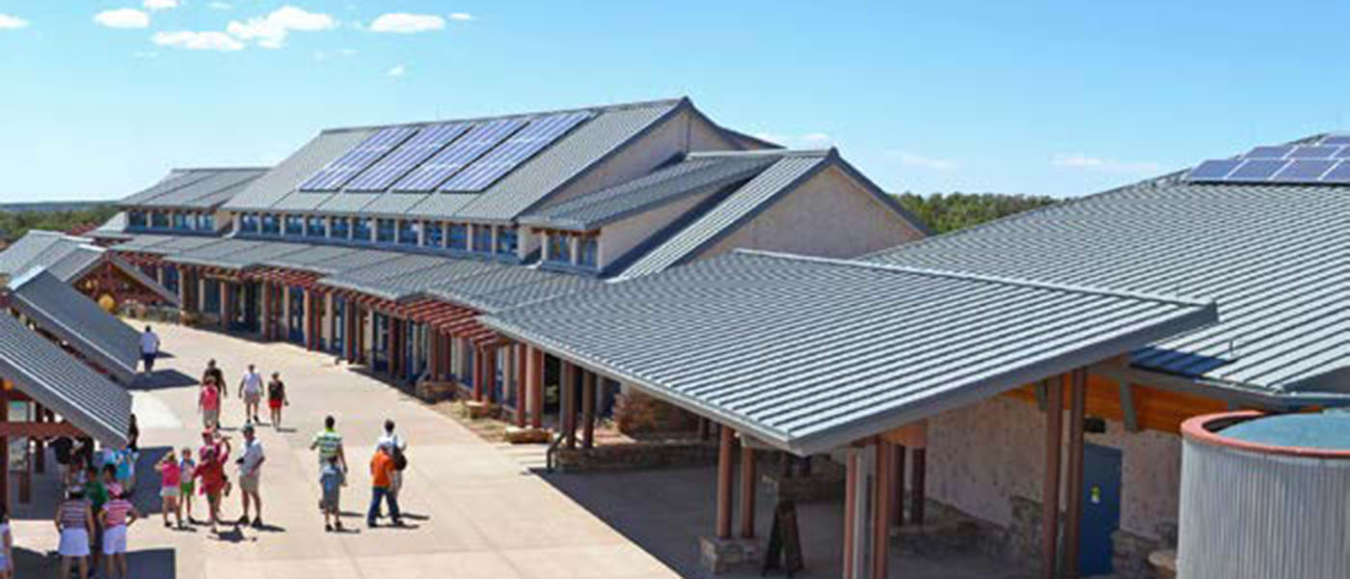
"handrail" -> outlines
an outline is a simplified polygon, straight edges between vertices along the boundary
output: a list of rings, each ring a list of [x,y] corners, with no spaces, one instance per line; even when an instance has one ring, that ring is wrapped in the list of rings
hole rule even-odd
[[[554,457],[557,450],[561,445],[564,438],[562,433],[558,431],[550,442],[546,454],[546,472],[550,473],[554,473]]]

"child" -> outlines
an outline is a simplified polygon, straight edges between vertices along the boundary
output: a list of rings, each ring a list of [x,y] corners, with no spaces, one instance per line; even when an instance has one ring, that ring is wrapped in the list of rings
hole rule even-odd
[[[128,448],[115,452],[115,471],[116,481],[129,496],[134,494],[135,486],[135,469],[136,453]]]
[[[345,476],[338,463],[336,456],[331,456],[326,464],[322,466],[320,481],[322,492],[321,507],[324,517],[326,531],[342,530],[340,515],[340,489],[345,483]],[[331,515],[333,524],[329,523]]]
[[[88,575],[88,557],[90,553],[90,536],[94,529],[94,522],[89,503],[84,497],[84,489],[73,487],[68,492],[67,499],[57,509],[54,519],[60,537],[58,552],[61,558],[60,565],[60,577],[69,579],[71,563],[77,562],[80,579],[86,579]]]
[[[181,449],[182,457],[179,463],[179,468],[181,480],[180,485],[180,502],[182,507],[186,512],[188,522],[194,522],[192,510],[193,496],[195,489],[195,482],[193,476],[196,466],[193,456],[193,452],[191,448],[186,446]]]
[[[217,533],[217,523],[219,519],[221,492],[227,485],[224,472],[224,465],[230,454],[230,444],[228,438],[220,438],[203,447],[199,453],[201,463],[194,469],[193,478],[201,479],[201,491],[207,498],[212,533]]]
[[[178,529],[183,527],[181,506],[179,501],[181,493],[182,477],[182,470],[173,450],[171,448],[154,468],[161,473],[161,487],[160,494],[164,527],[170,528],[169,514],[171,510],[174,513]]]
[[[3,503],[4,502],[0,502],[0,579],[12,579],[14,571],[14,560],[12,550],[12,537],[7,510]]]
[[[104,576],[110,579],[114,576],[114,568],[119,569],[121,578],[129,577],[126,555],[127,547],[127,528],[142,516],[128,499],[129,492],[124,491],[118,494],[103,507],[100,517],[104,528],[103,535],[103,551],[105,566]]]

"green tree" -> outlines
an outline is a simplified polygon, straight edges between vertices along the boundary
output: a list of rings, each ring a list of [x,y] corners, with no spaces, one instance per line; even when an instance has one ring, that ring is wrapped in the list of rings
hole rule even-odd
[[[100,225],[117,213],[118,209],[111,205],[90,205],[79,209],[48,211],[0,211],[0,238],[7,242],[11,242],[21,237],[31,229],[37,229],[59,231],[70,231]]]
[[[1000,194],[935,193],[925,196],[906,192],[895,196],[902,206],[916,216],[938,234],[959,230],[1021,212],[1057,204],[1059,200],[1050,197],[1040,196]]]

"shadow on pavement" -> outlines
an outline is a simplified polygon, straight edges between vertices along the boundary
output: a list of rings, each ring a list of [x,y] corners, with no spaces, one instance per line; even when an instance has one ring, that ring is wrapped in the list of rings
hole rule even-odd
[[[199,384],[198,380],[177,370],[156,370],[153,375],[138,377],[131,386],[131,390],[150,391],[187,387]]]

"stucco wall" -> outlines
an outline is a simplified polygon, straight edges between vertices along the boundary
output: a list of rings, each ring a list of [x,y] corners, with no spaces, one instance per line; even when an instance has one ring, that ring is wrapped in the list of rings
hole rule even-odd
[[[1019,496],[1039,501],[1044,473],[1045,416],[1035,405],[1002,396],[978,404],[950,411],[929,419],[927,489],[930,497],[958,508],[972,515],[1006,527],[1011,521],[1010,497]],[[1181,442],[1178,436],[1150,431],[1128,433],[1120,422],[1108,421],[1107,434],[1086,434],[1086,442],[1121,449],[1122,455],[1121,528],[1141,536],[1157,538],[1159,524],[1177,522],[1180,482]]]
[[[713,190],[703,194],[689,196],[656,209],[615,222],[602,227],[599,240],[601,257],[600,265],[602,269],[623,256],[657,232],[661,230],[713,195]]]
[[[831,167],[815,175],[736,230],[700,254],[699,258],[711,257],[739,248],[759,249],[799,253],[817,256],[847,258],[890,247],[922,237],[921,233],[901,217],[886,207],[861,185],[836,168]]]

